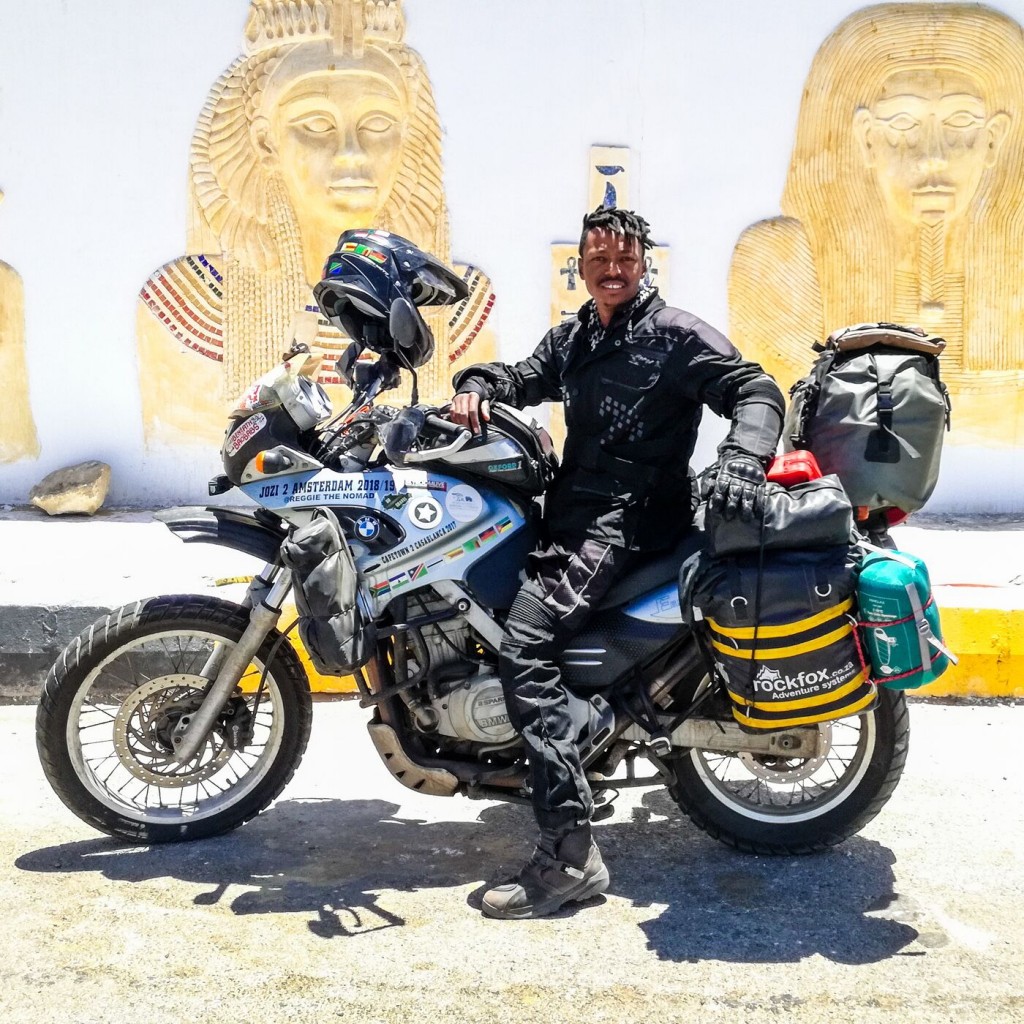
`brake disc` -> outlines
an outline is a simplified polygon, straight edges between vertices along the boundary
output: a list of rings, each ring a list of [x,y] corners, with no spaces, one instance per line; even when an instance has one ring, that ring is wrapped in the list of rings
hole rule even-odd
[[[820,754],[814,757],[803,759],[788,759],[783,756],[741,752],[738,756],[745,767],[752,775],[766,782],[780,784],[799,782],[812,776],[824,763],[831,749],[831,723],[823,723],[818,726],[821,733]]]
[[[171,743],[172,735],[199,706],[208,680],[195,674],[170,674],[152,679],[132,692],[121,705],[114,722],[113,744],[120,763],[138,780],[165,788],[179,788],[198,783],[215,774],[232,756],[233,751],[218,731],[212,731],[204,745],[190,761],[184,764],[178,760]]]

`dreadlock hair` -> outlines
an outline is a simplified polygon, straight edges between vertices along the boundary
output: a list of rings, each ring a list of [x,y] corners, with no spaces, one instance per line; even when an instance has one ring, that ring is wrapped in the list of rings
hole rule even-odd
[[[579,246],[579,256],[583,256],[585,244],[589,232],[596,229],[605,230],[639,240],[642,250],[645,251],[653,247],[654,243],[649,235],[650,227],[647,221],[634,211],[619,209],[613,206],[601,206],[584,216]]]

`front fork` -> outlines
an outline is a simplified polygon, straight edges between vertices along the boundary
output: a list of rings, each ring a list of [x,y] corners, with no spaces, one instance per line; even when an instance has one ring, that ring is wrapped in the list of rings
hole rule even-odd
[[[203,746],[211,729],[267,636],[279,620],[282,606],[292,587],[292,573],[276,563],[268,563],[251,587],[246,600],[252,603],[249,624],[234,647],[223,643],[217,646],[204,666],[202,676],[213,680],[200,706],[187,722],[187,727],[171,738],[177,760],[181,763],[191,760]]]

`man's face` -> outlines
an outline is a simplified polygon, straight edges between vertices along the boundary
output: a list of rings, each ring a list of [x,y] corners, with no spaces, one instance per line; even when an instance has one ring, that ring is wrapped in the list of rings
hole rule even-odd
[[[618,307],[630,301],[637,295],[644,270],[643,251],[639,240],[615,233],[606,229],[594,229],[588,233],[584,246],[581,261],[581,275],[600,312],[612,313]]]

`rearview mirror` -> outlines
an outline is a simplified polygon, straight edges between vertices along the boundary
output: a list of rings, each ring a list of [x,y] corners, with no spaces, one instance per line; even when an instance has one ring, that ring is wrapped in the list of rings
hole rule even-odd
[[[389,390],[397,386],[400,382],[400,373],[394,362],[394,358],[390,353],[385,353],[375,360],[360,360],[356,365],[353,372],[355,383],[353,390],[360,392],[366,391],[372,386],[379,383],[379,391]]]
[[[419,316],[412,303],[404,297],[399,297],[392,302],[389,320],[389,332],[401,349],[412,349],[416,346],[420,335]]]
[[[355,367],[359,357],[363,350],[363,345],[353,341],[336,360],[336,369],[339,375],[350,389],[355,389]]]

